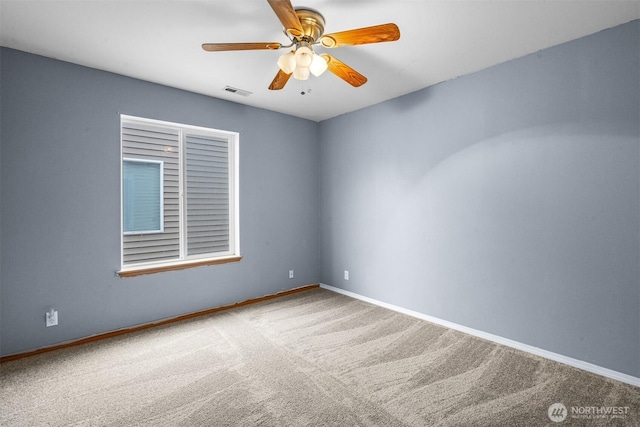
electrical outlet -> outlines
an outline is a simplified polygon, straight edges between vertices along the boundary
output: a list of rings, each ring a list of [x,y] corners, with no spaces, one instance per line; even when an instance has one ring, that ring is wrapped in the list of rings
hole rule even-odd
[[[45,316],[46,326],[47,327],[55,326],[58,325],[58,312],[51,309],[50,311],[46,312]]]
[[[349,280],[349,272],[350,271],[346,270],[344,272],[344,280]]]
[[[289,270],[289,279],[293,279],[294,277],[294,270]]]

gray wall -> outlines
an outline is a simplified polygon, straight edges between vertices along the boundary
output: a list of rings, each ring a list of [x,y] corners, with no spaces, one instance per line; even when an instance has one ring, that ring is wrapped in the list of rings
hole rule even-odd
[[[245,300],[318,281],[318,162],[317,123],[194,94],[4,48],[1,53],[1,212],[0,232],[2,237],[0,306],[0,354],[6,355],[177,315]],[[119,113],[240,132],[240,221],[242,262],[122,279],[114,276],[120,262]],[[59,327],[44,327],[44,313],[51,305],[59,311]],[[301,134],[310,136],[304,141],[290,136]],[[288,269],[295,269],[295,279],[288,279]]]
[[[640,378],[640,137],[640,84],[639,25],[637,21],[466,76],[320,124],[320,200],[321,282],[369,297],[625,373]],[[343,270],[350,270],[350,281],[343,280]]]

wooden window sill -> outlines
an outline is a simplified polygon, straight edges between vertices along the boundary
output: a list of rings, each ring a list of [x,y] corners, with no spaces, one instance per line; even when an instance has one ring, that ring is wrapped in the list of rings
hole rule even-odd
[[[229,256],[219,258],[203,260],[179,262],[179,263],[136,268],[127,269],[118,271],[117,274],[121,277],[131,277],[148,274],[152,274],[161,272],[179,270],[197,267],[207,266],[230,263],[235,262],[239,262],[242,258],[242,256]]]

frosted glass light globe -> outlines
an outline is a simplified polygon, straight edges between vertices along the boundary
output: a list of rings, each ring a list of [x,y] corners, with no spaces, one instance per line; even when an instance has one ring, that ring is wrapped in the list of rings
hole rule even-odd
[[[295,54],[295,59],[297,66],[304,67],[309,67],[313,59],[313,52],[309,47],[303,46],[296,49]]]
[[[313,56],[312,61],[309,67],[312,74],[317,77],[319,76],[327,70],[328,66],[326,59],[321,56],[314,53]]]
[[[293,77],[298,80],[308,80],[310,72],[310,71],[309,67],[304,67],[297,65],[293,72]]]
[[[280,56],[277,62],[277,64],[282,71],[287,74],[291,74],[295,70],[296,66],[296,61],[295,52],[291,51]]]

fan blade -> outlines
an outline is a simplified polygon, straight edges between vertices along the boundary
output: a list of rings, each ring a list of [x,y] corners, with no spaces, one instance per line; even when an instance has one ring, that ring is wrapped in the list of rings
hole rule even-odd
[[[285,73],[281,70],[280,69],[272,82],[269,87],[269,90],[279,90],[283,88],[285,86],[292,74],[287,74]]]
[[[367,78],[350,67],[339,60],[335,58],[328,54],[320,54],[327,62],[328,70],[348,83],[355,87],[359,87],[367,82]]]
[[[354,45],[375,43],[395,41],[400,38],[400,32],[398,26],[392,23],[356,29],[324,35],[320,41],[323,46],[327,48],[332,48],[347,45]]]
[[[303,28],[293,6],[289,0],[267,0],[269,4],[279,19],[287,33],[294,37],[299,37],[303,35]]]
[[[206,43],[202,44],[202,48],[206,51],[214,52],[219,51],[226,51],[249,50],[275,50],[279,49],[282,45],[276,42],[257,42],[255,43]]]

